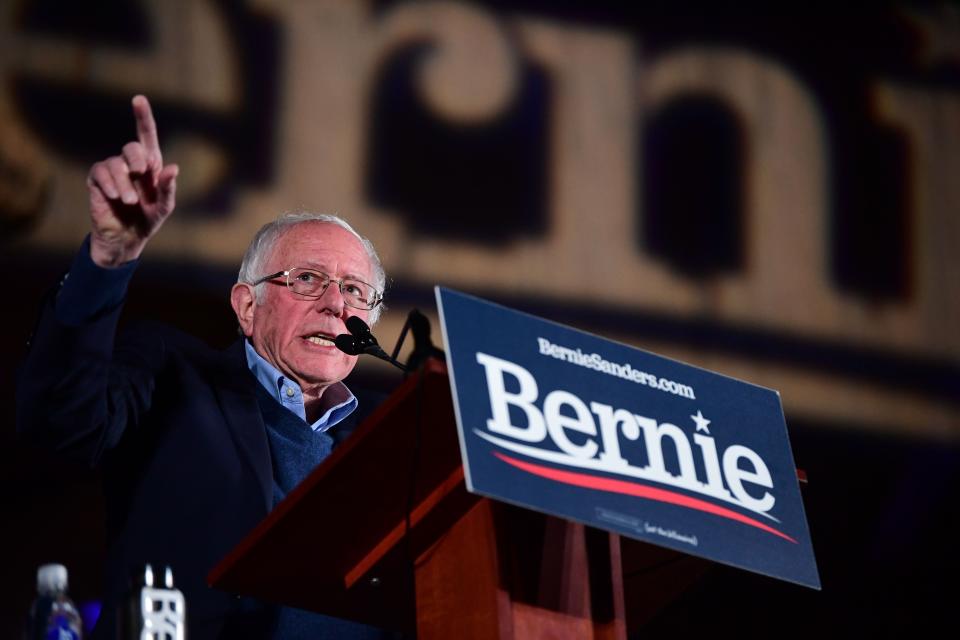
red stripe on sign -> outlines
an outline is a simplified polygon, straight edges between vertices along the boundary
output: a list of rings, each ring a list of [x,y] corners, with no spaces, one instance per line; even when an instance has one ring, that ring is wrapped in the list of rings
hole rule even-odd
[[[645,485],[546,467],[515,459],[498,452],[492,452],[496,457],[513,466],[532,474],[566,484],[598,490],[623,494],[676,505],[708,513],[743,523],[775,535],[796,544],[797,540],[759,521],[726,508],[695,498]]]

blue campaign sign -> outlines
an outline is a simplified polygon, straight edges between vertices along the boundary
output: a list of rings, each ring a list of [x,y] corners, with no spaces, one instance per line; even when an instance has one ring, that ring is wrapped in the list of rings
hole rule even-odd
[[[819,589],[820,584],[778,392],[764,388],[611,341],[440,287],[436,289],[468,490],[676,550]]]

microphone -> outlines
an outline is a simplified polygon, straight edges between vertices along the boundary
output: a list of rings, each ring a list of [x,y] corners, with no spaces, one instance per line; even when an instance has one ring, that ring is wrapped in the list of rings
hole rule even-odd
[[[342,334],[337,336],[334,341],[335,346],[341,351],[349,355],[359,355],[363,353],[362,349],[359,347],[357,339],[352,334]]]
[[[355,355],[368,354],[390,363],[404,371],[408,369],[391,357],[382,349],[366,323],[360,318],[356,316],[350,316],[345,323],[350,334],[341,334],[335,338],[334,343],[337,348],[348,355]]]

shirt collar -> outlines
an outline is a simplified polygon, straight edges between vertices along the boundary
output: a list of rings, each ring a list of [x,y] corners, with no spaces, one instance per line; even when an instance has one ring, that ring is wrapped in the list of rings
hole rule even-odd
[[[301,388],[296,382],[288,378],[270,363],[256,352],[249,340],[244,339],[244,343],[247,363],[250,371],[261,385],[283,406],[306,422],[305,407]],[[353,412],[358,407],[358,401],[349,389],[340,381],[325,390],[324,397],[329,399],[329,407],[310,427],[316,432],[323,432],[340,422]]]

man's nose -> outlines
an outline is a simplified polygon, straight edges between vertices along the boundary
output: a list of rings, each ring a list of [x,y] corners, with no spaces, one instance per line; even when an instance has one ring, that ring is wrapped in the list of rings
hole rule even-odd
[[[335,281],[331,281],[324,292],[316,302],[316,307],[319,312],[324,313],[330,313],[335,316],[339,317],[344,313],[345,305],[343,296],[340,290],[339,284]]]

